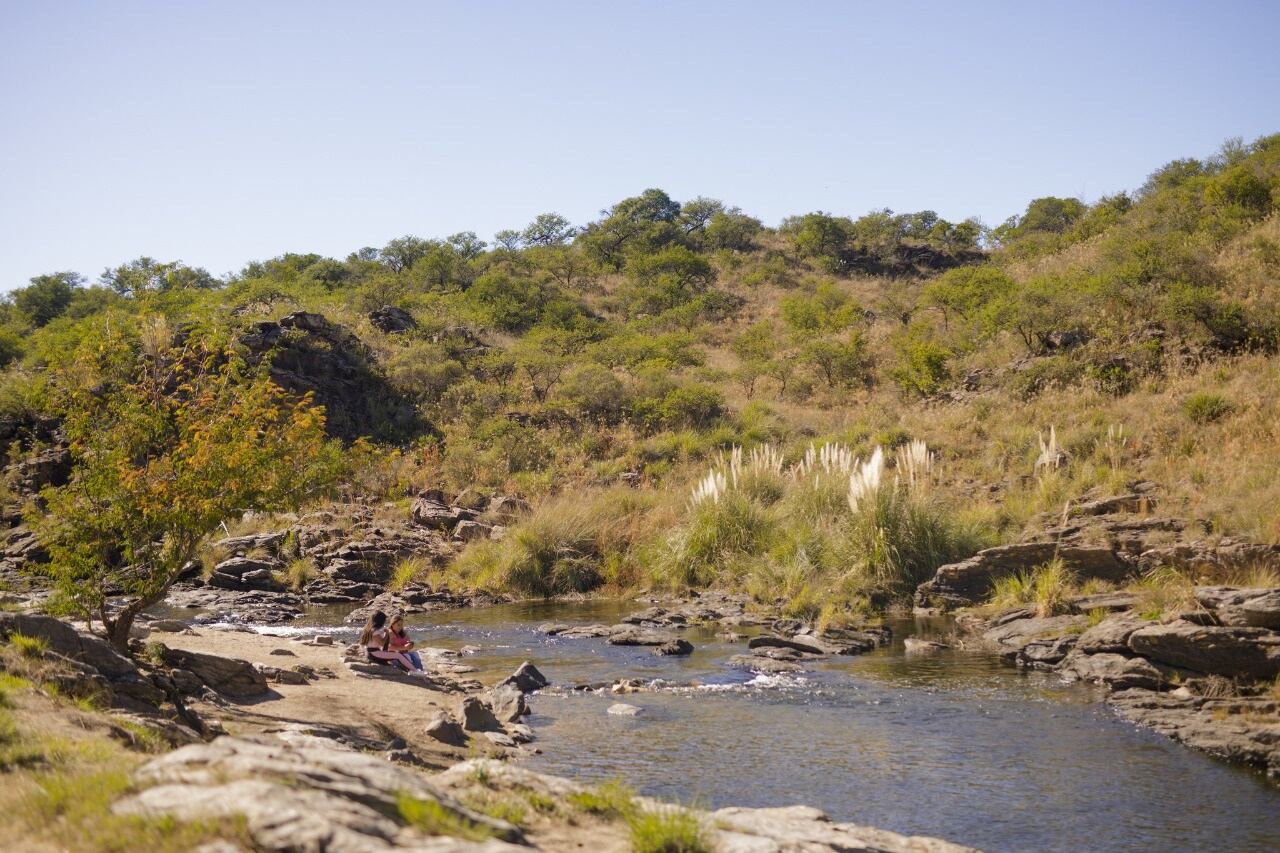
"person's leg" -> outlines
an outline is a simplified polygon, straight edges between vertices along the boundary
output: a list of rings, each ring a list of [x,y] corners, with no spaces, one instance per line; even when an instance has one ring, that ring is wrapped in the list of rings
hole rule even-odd
[[[379,650],[372,650],[369,654],[379,660],[392,662],[407,672],[413,672],[413,666],[405,656],[398,652],[385,651]]]
[[[424,669],[419,653],[415,651],[407,651],[406,655],[416,669],[420,670]]]

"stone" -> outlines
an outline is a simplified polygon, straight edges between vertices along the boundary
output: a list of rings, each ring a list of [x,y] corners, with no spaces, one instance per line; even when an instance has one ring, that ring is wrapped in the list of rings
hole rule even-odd
[[[1081,579],[1097,579],[1119,582],[1132,572],[1132,566],[1108,546],[1062,546],[1056,542],[1031,542],[1005,545],[983,550],[967,560],[939,567],[933,578],[918,587],[915,603],[919,606],[950,608],[969,605],[985,599],[990,593],[995,580],[1042,564],[1057,557]]]
[[[1149,626],[1133,632],[1129,638],[1129,648],[1135,653],[1158,662],[1199,672],[1230,677],[1241,676],[1258,679],[1269,679],[1280,675],[1280,634],[1264,628],[1220,626],[1205,626],[1179,621],[1167,624]]]
[[[1008,620],[984,632],[982,636],[985,641],[1004,651],[1018,651],[1031,642],[1057,637],[1071,632],[1086,622],[1086,617],[1075,615],[1063,615],[1051,617],[1027,617]]]
[[[523,692],[513,684],[504,683],[496,686],[487,693],[487,701],[494,715],[500,723],[510,723],[515,722],[530,712]]]
[[[928,655],[935,654],[950,649],[949,645],[945,643],[937,641],[914,637],[910,637],[903,640],[905,654],[910,655]]]
[[[297,657],[296,653],[288,649],[282,648],[277,648],[269,651],[269,655],[274,656],[286,656]]]
[[[409,312],[394,306],[384,306],[373,311],[369,315],[369,320],[374,327],[386,333],[395,333],[411,331],[419,325]]]
[[[1123,613],[1107,617],[1095,625],[1087,628],[1079,637],[1075,647],[1085,654],[1111,653],[1125,653],[1129,652],[1128,639],[1133,632],[1152,623],[1132,613]]]
[[[934,838],[922,836],[905,836],[887,831],[855,824],[833,822],[823,811],[807,806],[789,806],[778,808],[723,808],[710,814],[710,822],[715,828],[716,849],[722,853],[782,853],[786,851],[811,851],[815,853],[834,853],[838,851],[876,851],[880,853],[976,853],[971,849]]]
[[[504,732],[500,731],[486,731],[481,734],[494,745],[505,748],[513,749],[517,746],[516,742],[511,736]]]
[[[1076,644],[1077,638],[1074,634],[1055,637],[1032,640],[1021,647],[1014,661],[1020,666],[1044,669],[1050,669],[1062,661]]]
[[[48,616],[0,611],[0,637],[6,638],[15,633],[44,639],[50,651],[87,665],[109,679],[134,675],[138,672],[136,665],[104,640],[80,632],[65,622]]]
[[[666,643],[653,647],[653,654],[661,656],[683,656],[691,654],[694,649],[693,645],[689,642],[681,638],[676,638]]]
[[[467,520],[462,520],[457,523],[453,530],[454,540],[462,542],[467,542],[489,538],[492,526],[483,522]]]
[[[1073,653],[1066,658],[1060,669],[1064,675],[1086,681],[1103,684],[1114,691],[1135,688],[1158,690],[1165,680],[1161,672],[1147,660],[1108,652],[1094,654]]]
[[[472,696],[467,698],[462,702],[463,724],[464,729],[475,732],[492,731],[501,731],[503,727],[490,706],[477,697]]]
[[[532,693],[548,686],[550,681],[529,661],[524,661],[513,674],[502,681],[499,685],[512,684],[523,693]]]
[[[148,623],[148,627],[153,631],[164,633],[182,633],[187,631],[190,627],[188,623],[184,621],[175,619],[157,619]]]
[[[402,846],[447,851],[464,849],[461,842],[424,838],[400,823],[397,804],[404,796],[435,804],[454,819],[479,825],[503,841],[518,842],[524,838],[516,826],[468,809],[413,769],[344,746],[331,739],[288,731],[253,739],[223,736],[211,742],[187,746],[151,760],[134,775],[141,790],[112,804],[114,814],[194,821],[241,815],[256,850],[379,851]],[[480,850],[517,850],[507,844],[488,841]]]
[[[610,630],[606,638],[606,642],[611,645],[626,646],[662,646],[675,640],[671,635],[649,629],[628,625],[619,625]],[[567,636],[570,632],[562,632],[560,636]]]
[[[804,671],[804,667],[791,661],[779,660],[753,655],[736,655],[729,658],[727,662],[729,666],[741,669],[747,669],[758,673],[769,674],[790,674]]]
[[[178,649],[165,649],[162,654],[166,665],[190,671],[206,685],[220,694],[235,698],[247,698],[261,696],[269,691],[265,677],[249,661],[222,657],[210,654]]]
[[[606,710],[608,714],[616,716],[637,716],[641,714],[643,710],[639,707],[625,703],[615,703]]]
[[[411,518],[415,523],[434,530],[451,531],[456,524],[461,520],[461,515],[457,509],[427,498],[417,498],[411,506]]]
[[[1280,589],[1216,587],[1196,587],[1194,593],[1199,604],[1214,612],[1223,625],[1280,629]]]
[[[501,495],[493,498],[486,511],[492,518],[509,523],[530,512],[530,506],[526,501],[518,497]]]
[[[450,715],[446,713],[439,713],[429,720],[424,729],[424,733],[429,737],[443,744],[460,747],[464,746],[468,743],[469,738],[462,726]]]

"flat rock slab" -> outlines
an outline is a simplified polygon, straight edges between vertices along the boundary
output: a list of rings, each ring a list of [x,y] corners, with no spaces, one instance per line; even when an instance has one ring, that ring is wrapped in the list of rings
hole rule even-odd
[[[624,703],[615,703],[606,710],[608,714],[616,716],[638,716],[643,712],[640,707]]]
[[[1132,657],[1115,653],[1071,654],[1062,664],[1060,671],[1067,676],[1094,683],[1102,684],[1115,691],[1137,688],[1153,690],[1159,689],[1166,681],[1161,671],[1144,658]]]
[[[1241,676],[1259,679],[1273,678],[1280,674],[1280,633],[1263,628],[1251,627],[1205,626],[1180,621],[1141,628],[1130,635],[1128,643],[1133,652],[1154,661],[1199,672],[1230,677]]]
[[[780,660],[754,655],[734,655],[728,659],[727,664],[733,668],[744,669],[765,674],[785,674],[804,672],[806,667],[792,661]]]
[[[415,772],[371,754],[355,751],[328,739],[288,731],[252,740],[224,736],[210,743],[187,746],[150,761],[135,774],[136,781],[147,788],[112,805],[116,814],[196,820],[242,815],[256,847],[271,851],[314,850],[381,851],[407,847],[421,850],[434,842],[399,822],[397,805],[403,795],[434,804],[453,818],[483,827],[503,841],[493,841],[477,847],[446,844],[439,849],[520,850],[509,842],[521,842],[523,834],[515,826],[468,809]]]

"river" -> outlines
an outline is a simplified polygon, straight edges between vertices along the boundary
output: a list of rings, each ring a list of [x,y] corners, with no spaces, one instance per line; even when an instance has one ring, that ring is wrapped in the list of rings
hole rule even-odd
[[[541,753],[528,761],[533,769],[585,780],[624,779],[642,793],[707,807],[806,804],[823,809],[835,820],[856,822],[904,833],[936,836],[993,851],[1144,849],[1262,851],[1280,850],[1280,789],[1255,772],[1221,762],[1115,718],[1095,688],[1065,684],[1053,673],[1020,672],[983,653],[954,651],[921,658],[904,654],[901,639],[937,626],[893,620],[894,644],[863,656],[830,658],[800,676],[756,676],[724,665],[745,646],[718,641],[715,630],[691,628],[681,634],[695,644],[695,653],[684,658],[656,657],[646,648],[610,646],[600,639],[558,639],[537,632],[539,623],[613,623],[642,606],[632,602],[596,601],[579,603],[530,603],[412,616],[407,620],[419,644],[475,649],[465,659],[486,673],[508,672],[528,658],[556,685],[533,696],[531,719]],[[659,679],[673,686],[624,696],[569,689],[570,684],[612,682],[618,678]],[[329,609],[297,623],[354,635]],[[606,708],[620,700],[642,709],[637,717],[609,715]]]

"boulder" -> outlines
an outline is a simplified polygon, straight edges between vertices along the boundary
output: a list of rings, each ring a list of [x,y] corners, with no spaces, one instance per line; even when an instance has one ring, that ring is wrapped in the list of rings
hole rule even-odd
[[[443,744],[460,747],[464,746],[469,742],[469,737],[464,729],[451,715],[442,712],[437,714],[428,721],[423,732],[429,737]]]
[[[756,655],[734,655],[728,659],[727,664],[732,667],[765,674],[785,674],[796,673],[804,671],[804,667],[799,664],[790,661],[773,659]]]
[[[1044,669],[1051,669],[1063,660],[1076,644],[1077,638],[1074,634],[1042,639],[1034,639],[1022,646],[1014,661],[1020,666]]]
[[[513,684],[505,683],[496,686],[487,692],[487,700],[493,714],[500,723],[511,723],[516,722],[523,716],[529,714],[529,709],[523,692]]]
[[[419,497],[411,506],[411,518],[417,524],[434,530],[449,531],[462,519],[462,513],[456,508],[447,506],[432,499]]]
[[[1130,634],[1128,645],[1133,652],[1158,662],[1199,672],[1230,677],[1241,676],[1259,679],[1273,678],[1280,674],[1280,634],[1264,628],[1197,625],[1183,621],[1145,627]]]
[[[910,655],[926,655],[935,654],[950,649],[949,645],[945,643],[937,641],[914,637],[909,637],[903,640],[905,654]]]
[[[653,648],[653,654],[661,656],[683,656],[691,654],[694,649],[693,645],[689,642],[681,638],[676,638]]]
[[[478,697],[472,696],[467,698],[462,702],[463,724],[464,729],[475,732],[492,731],[501,731],[502,727],[492,708]]]
[[[612,628],[605,639],[610,645],[627,646],[663,646],[675,640],[672,636],[665,633],[630,625],[619,625]],[[568,636],[570,632],[562,632],[559,636]]]
[[[1215,587],[1197,587],[1194,594],[1199,604],[1215,612],[1219,621],[1226,625],[1280,629],[1280,589],[1256,588]]]
[[[260,696],[270,691],[265,676],[248,661],[222,657],[210,654],[185,650],[164,648],[162,654],[164,663],[169,666],[190,671],[206,685],[220,694],[235,698],[248,698]]]
[[[1129,651],[1128,641],[1131,634],[1138,629],[1151,625],[1150,621],[1143,619],[1132,613],[1121,613],[1104,618],[1101,622],[1086,629],[1078,638],[1076,648],[1086,654],[1111,653],[1125,653]]]
[[[1017,618],[1006,621],[997,620],[996,625],[983,633],[983,639],[1003,651],[1015,652],[1032,642],[1060,637],[1078,629],[1086,621],[1084,617],[1076,615],[1063,615],[1052,617],[1033,617]]]
[[[378,851],[404,847],[439,850],[462,850],[462,843],[425,837],[403,824],[398,805],[406,797],[432,805],[454,822],[479,826],[500,840],[521,842],[521,831],[508,823],[468,809],[413,770],[372,754],[349,749],[333,740],[289,731],[255,740],[225,736],[208,743],[187,746],[152,760],[134,775],[141,790],[112,805],[114,814],[196,821],[242,816],[254,849],[274,851]],[[526,849],[492,841],[472,849],[496,851]]]
[[[916,596],[916,606],[950,608],[969,605],[985,599],[990,594],[994,580],[1036,567],[1057,557],[1082,579],[1123,580],[1132,570],[1131,564],[1120,557],[1112,548],[1103,546],[1061,546],[1056,542],[1032,542],[1005,545],[983,550],[967,560],[939,567],[933,578],[919,586]]]
[[[453,529],[453,536],[456,541],[465,542],[489,538],[492,530],[492,526],[483,522],[467,520],[460,520]]]
[[[532,693],[548,686],[549,682],[543,674],[530,661],[525,661],[518,667],[514,673],[502,681],[500,685],[511,684],[523,693]]]
[[[373,311],[369,315],[369,320],[374,327],[386,333],[395,333],[411,331],[419,326],[413,316],[403,309],[393,306],[384,306]]]
[[[109,679],[137,674],[137,666],[107,642],[96,637],[81,633],[65,622],[48,616],[0,611],[0,637],[6,638],[15,633],[43,639],[51,652],[87,665]]]
[[[530,511],[530,506],[525,500],[514,496],[499,495],[494,497],[490,502],[486,511],[493,519],[506,522],[513,522]]]
[[[1086,681],[1103,684],[1114,691],[1135,688],[1158,690],[1165,680],[1161,672],[1147,660],[1114,653],[1087,654],[1073,653],[1063,662],[1060,671],[1066,676]]]
[[[624,703],[615,703],[606,710],[608,714],[616,716],[638,716],[643,712],[640,707]]]

